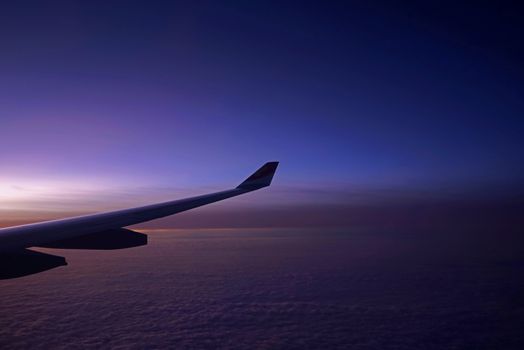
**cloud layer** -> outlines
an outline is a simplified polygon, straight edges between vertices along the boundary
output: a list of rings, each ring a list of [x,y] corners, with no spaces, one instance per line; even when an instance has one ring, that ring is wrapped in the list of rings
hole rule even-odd
[[[61,252],[68,258],[69,266],[17,280],[2,281],[0,292],[0,346],[11,348],[71,349],[118,348],[288,349],[319,348],[390,349],[495,348],[516,349],[524,345],[521,328],[524,313],[520,296],[524,288],[522,273],[522,249],[512,244],[498,241],[496,251],[491,248],[498,237],[492,237],[491,245],[474,246],[451,235],[434,239],[419,234],[363,233],[335,230],[235,230],[188,231],[152,233],[149,246],[116,252]]]

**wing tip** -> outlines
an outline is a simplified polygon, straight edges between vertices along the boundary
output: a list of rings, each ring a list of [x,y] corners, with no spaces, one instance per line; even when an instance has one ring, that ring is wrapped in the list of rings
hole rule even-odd
[[[279,161],[271,161],[266,163],[251,175],[236,188],[242,189],[253,190],[269,186],[271,183],[274,175],[279,164]]]

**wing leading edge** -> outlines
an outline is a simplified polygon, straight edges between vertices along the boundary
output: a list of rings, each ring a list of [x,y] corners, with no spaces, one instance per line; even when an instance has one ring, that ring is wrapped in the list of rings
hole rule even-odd
[[[75,238],[104,234],[111,235],[111,232],[117,232],[124,227],[171,215],[222,200],[257,190],[270,185],[279,162],[268,162],[260,168],[237,187],[232,189],[209,194],[134,208],[43,222],[0,229],[0,252],[12,254],[18,250],[23,250],[25,255],[25,248],[42,246],[47,247],[60,247],[67,248],[72,245],[72,239],[77,244],[82,241]]]

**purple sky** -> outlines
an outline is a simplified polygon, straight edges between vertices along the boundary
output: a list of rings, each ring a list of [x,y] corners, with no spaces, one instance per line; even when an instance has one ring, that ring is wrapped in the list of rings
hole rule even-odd
[[[512,193],[521,188],[523,176],[523,60],[522,29],[518,16],[509,8],[478,7],[412,4],[401,9],[385,3],[326,5],[306,2],[299,7],[270,2],[251,4],[241,2],[185,4],[173,2],[52,1],[0,5],[0,166],[0,208],[10,220],[21,212],[70,212],[94,211],[169,199],[233,186],[266,161],[279,160],[281,164],[272,189],[224,204],[230,207],[327,204],[353,204],[368,200],[428,196]]]

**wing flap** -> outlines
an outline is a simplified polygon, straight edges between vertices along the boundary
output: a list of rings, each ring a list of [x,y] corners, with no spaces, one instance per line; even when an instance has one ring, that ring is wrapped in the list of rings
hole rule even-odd
[[[39,247],[62,249],[78,249],[101,250],[110,250],[123,249],[147,245],[148,240],[147,235],[131,230],[120,228],[121,229],[116,229],[98,232],[80,236],[68,238],[39,245]]]
[[[65,258],[53,255],[25,249],[22,250],[6,253],[0,255],[0,280],[21,277],[42,272],[48,270],[58,267],[67,265]]]

